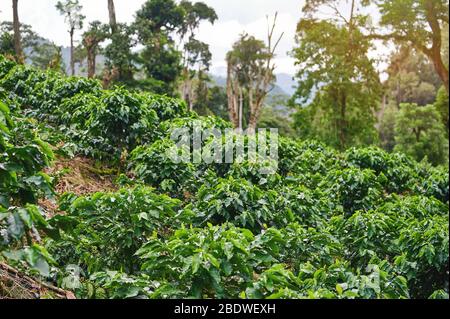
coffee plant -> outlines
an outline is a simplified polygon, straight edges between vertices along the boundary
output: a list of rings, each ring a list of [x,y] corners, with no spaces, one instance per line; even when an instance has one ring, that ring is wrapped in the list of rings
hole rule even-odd
[[[68,213],[64,216],[57,216],[51,219],[49,223],[62,230],[62,239],[51,243],[49,250],[57,256],[69,263],[81,265],[89,271],[100,271],[105,268],[114,269],[124,269],[131,273],[137,270],[139,264],[135,256],[136,251],[148,240],[160,232],[164,233],[175,227],[176,213],[179,208],[180,202],[165,195],[155,194],[151,188],[142,186],[131,189],[123,189],[115,193],[98,193],[88,197],[77,197],[72,194],[66,194],[61,200],[60,206]]]
[[[28,119],[18,117],[12,113],[6,104],[0,100],[0,258],[7,258],[12,264],[27,265],[35,272],[42,275],[48,275],[50,270],[49,264],[54,261],[43,247],[35,243],[35,239],[40,237],[39,230],[53,236],[54,231],[45,218],[44,211],[36,205],[39,198],[53,196],[52,180],[42,170],[49,165],[53,158],[53,154],[49,146],[39,138],[38,132],[31,131],[27,125]]]

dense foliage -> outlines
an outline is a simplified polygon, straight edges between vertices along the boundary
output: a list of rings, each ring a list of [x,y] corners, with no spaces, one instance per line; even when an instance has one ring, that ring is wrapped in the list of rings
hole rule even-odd
[[[396,143],[395,150],[400,151],[415,158],[423,158],[427,157],[431,163],[438,164],[442,164],[448,162],[448,140],[444,125],[440,116],[434,105],[430,105],[419,107],[415,104],[401,104],[400,110],[395,127],[395,137]]]
[[[448,2],[440,0],[369,0],[363,1],[331,0],[305,0],[295,38],[297,45],[292,52],[297,68],[297,88],[289,103],[296,108],[292,123],[297,135],[304,139],[316,139],[342,150],[355,146],[378,145],[390,152],[394,150],[404,153],[419,161],[427,158],[432,164],[448,164],[448,77]],[[387,68],[381,67],[382,54],[375,53],[379,40],[393,45],[390,51]],[[375,22],[372,16],[375,11],[379,17]],[[386,79],[381,75],[385,71]]]
[[[33,127],[31,120],[15,116],[4,102],[0,101],[0,249],[3,255],[8,257],[14,263],[23,263],[28,265],[31,270],[43,275],[49,275],[49,265],[53,260],[43,246],[38,244],[36,239],[40,239],[39,231],[43,231],[54,235],[54,231],[45,218],[43,210],[36,205],[39,198],[53,196],[51,177],[42,172],[43,168],[49,165],[54,156],[48,144],[41,140]]]
[[[187,111],[184,102],[156,95],[132,93],[120,88],[102,91],[96,82],[73,78],[67,79],[14,65],[0,58],[0,238],[1,258],[31,271],[37,271],[50,281],[66,289],[72,289],[79,298],[172,298],[176,297],[213,298],[448,298],[449,226],[449,183],[447,166],[432,167],[425,162],[418,163],[402,153],[388,153],[376,147],[350,149],[342,153],[315,141],[279,138],[279,170],[273,175],[260,174],[259,165],[246,158],[243,162],[224,165],[216,163],[174,163],[168,158],[167,149],[171,147],[170,129],[185,126],[192,130],[194,121],[200,121],[204,127],[228,128],[228,123],[212,117],[200,117]],[[46,136],[33,119],[37,114],[50,126],[46,129],[61,137],[64,145],[73,144],[75,152],[94,157],[121,160],[128,171],[118,179],[119,191],[86,195],[58,194],[60,213],[52,216],[39,207],[38,198],[53,196],[52,180],[42,172],[53,157],[50,147],[38,137]],[[79,277],[66,270],[74,265],[80,268]],[[42,94],[42,83],[54,83],[46,94]],[[60,101],[52,108],[46,107],[55,101],[56,92],[61,92]],[[74,91],[66,94],[61,86]]]
[[[155,137],[154,133],[159,123],[176,117],[189,114],[183,102],[161,96],[142,93],[133,93],[120,88],[115,88],[111,90],[102,90],[99,81],[74,77],[66,79],[59,74],[50,71],[44,72],[25,66],[14,66],[4,58],[1,62],[2,70],[5,74],[0,81],[0,85],[8,94],[14,105],[30,116],[53,124],[63,133],[76,142],[80,151],[100,159],[119,160],[124,151],[131,152],[136,146],[153,141]]]

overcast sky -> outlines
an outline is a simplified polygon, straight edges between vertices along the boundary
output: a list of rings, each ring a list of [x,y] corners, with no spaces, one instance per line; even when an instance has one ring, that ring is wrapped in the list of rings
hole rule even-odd
[[[220,19],[212,26],[207,23],[201,25],[197,38],[209,44],[213,57],[212,72],[223,74],[225,66],[225,55],[232,45],[238,38],[241,33],[245,31],[261,39],[265,39],[267,30],[266,15],[272,15],[277,11],[279,12],[279,20],[277,26],[278,33],[285,32],[284,36],[277,51],[277,73],[295,74],[293,59],[288,56],[288,52],[293,48],[296,25],[300,16],[303,0],[201,0],[215,9]],[[21,22],[31,25],[36,32],[60,45],[69,46],[69,38],[63,19],[55,9],[56,0],[19,0],[19,13]],[[108,23],[107,0],[79,0],[83,7],[83,14],[87,16],[87,21],[99,20]],[[119,22],[131,22],[136,11],[141,7],[145,0],[115,0],[117,18]],[[10,0],[0,0],[0,21],[12,20],[12,6]]]

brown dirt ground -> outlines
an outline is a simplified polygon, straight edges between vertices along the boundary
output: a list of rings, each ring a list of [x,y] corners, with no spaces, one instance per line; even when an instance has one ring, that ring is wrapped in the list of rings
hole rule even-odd
[[[78,156],[71,159],[58,157],[50,168],[46,169],[45,172],[49,175],[57,178],[55,189],[57,196],[61,195],[67,192],[71,192],[77,195],[87,195],[99,192],[105,192],[116,191],[117,187],[113,182],[117,175],[110,170],[103,167],[97,168],[94,160],[87,158]],[[57,205],[54,200],[45,199],[39,201],[39,204],[51,215],[58,213]]]

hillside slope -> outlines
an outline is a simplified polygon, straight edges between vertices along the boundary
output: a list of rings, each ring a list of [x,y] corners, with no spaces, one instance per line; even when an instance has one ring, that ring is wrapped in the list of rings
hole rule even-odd
[[[228,128],[231,124],[214,117],[201,117],[187,110],[184,102],[148,93],[131,93],[124,89],[102,90],[99,82],[82,78],[70,78],[17,65],[0,57],[0,260],[33,275],[40,275],[53,285],[73,291],[78,298],[432,298],[448,298],[449,224],[449,190],[448,167],[433,167],[425,163],[418,163],[400,153],[389,154],[376,147],[350,149],[342,153],[316,142],[282,138],[278,142],[279,159],[277,173],[270,175],[262,174],[260,168],[275,164],[262,158],[229,164],[212,163],[173,162],[166,151],[175,145],[169,135],[173,128],[192,128],[194,121],[201,121],[203,128]],[[55,193],[54,188],[60,177],[52,168],[56,155],[71,161],[75,156],[88,158],[91,169],[113,175],[113,187],[97,192]],[[58,215],[51,214],[38,204],[45,198],[55,198]],[[202,147],[210,146],[215,141],[205,140]],[[244,148],[248,147],[249,137],[244,139]]]

